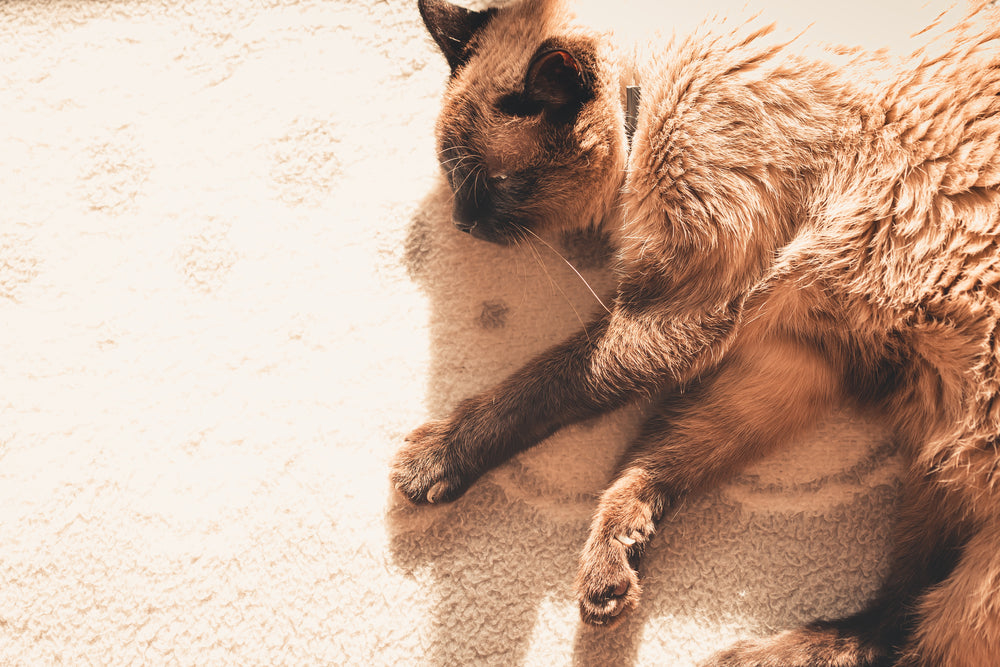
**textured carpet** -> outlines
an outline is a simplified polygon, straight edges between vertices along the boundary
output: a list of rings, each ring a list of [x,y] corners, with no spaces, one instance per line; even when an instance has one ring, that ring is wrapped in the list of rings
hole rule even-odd
[[[642,567],[645,596],[639,611],[612,631],[581,627],[570,591],[589,516],[644,406],[567,429],[488,476],[452,506],[407,507],[388,488],[387,463],[404,434],[577,328],[597,304],[568,267],[547,248],[501,249],[454,232],[435,160],[432,128],[447,69],[420,26],[414,2],[279,0],[82,1],[6,0],[0,11],[0,665],[687,665],[736,639],[859,608],[882,574],[897,465],[883,433],[857,415],[841,412],[795,449],[766,460],[722,489],[690,501],[665,520]],[[561,249],[601,294],[613,289],[600,239],[573,237]],[[884,11],[904,13],[908,0],[895,0]],[[860,24],[882,35],[884,20]]]

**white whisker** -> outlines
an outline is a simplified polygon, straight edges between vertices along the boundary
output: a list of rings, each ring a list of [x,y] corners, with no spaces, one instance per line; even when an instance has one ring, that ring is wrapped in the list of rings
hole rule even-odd
[[[575,267],[560,253],[556,249],[530,229],[525,228],[526,231],[552,251],[557,256],[565,262],[587,288],[597,301],[604,309],[607,313],[611,314],[611,311],[598,295],[589,283]]]
[[[478,170],[474,167],[466,176],[458,186],[453,189],[456,193],[462,189],[470,177],[477,173]]]
[[[474,169],[475,174],[475,178],[472,187],[475,205],[478,207],[478,185],[479,179],[481,175],[485,174],[485,167],[480,165],[479,167]]]
[[[534,255],[536,261],[547,277],[552,286],[559,292],[573,311],[576,317],[580,323],[589,342],[591,342],[586,324],[576,308],[572,302],[558,284],[553,278],[538,254],[537,249],[534,245],[528,243],[528,247]],[[531,230],[525,229],[528,232],[537,237]]]

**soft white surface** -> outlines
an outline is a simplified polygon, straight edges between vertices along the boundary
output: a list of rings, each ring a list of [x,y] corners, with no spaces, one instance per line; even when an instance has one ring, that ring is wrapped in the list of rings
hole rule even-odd
[[[843,414],[794,453],[781,454],[708,497],[692,499],[664,524],[644,564],[645,598],[639,612],[613,631],[580,626],[570,587],[594,502],[643,407],[571,428],[493,473],[453,506],[411,509],[390,493],[386,465],[404,433],[578,327],[596,304],[570,270],[546,248],[512,250],[484,245],[450,229],[448,196],[438,179],[431,131],[446,67],[422,31],[413,2],[286,0],[84,1],[0,2],[0,407],[0,665],[593,664],[686,665],[737,638],[856,608],[878,583],[887,536],[885,516],[894,496],[893,461],[877,430]],[[583,250],[577,257],[587,278],[605,295],[613,285]]]

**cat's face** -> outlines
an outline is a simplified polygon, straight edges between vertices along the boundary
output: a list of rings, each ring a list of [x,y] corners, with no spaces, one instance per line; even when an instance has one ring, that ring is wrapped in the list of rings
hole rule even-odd
[[[562,4],[551,0],[527,0],[503,9],[472,12],[440,0],[419,0],[420,12],[431,34],[448,60],[452,73],[437,126],[439,159],[454,194],[453,218],[457,227],[477,238],[501,244],[511,243],[533,232],[582,228],[600,223],[614,204],[624,176],[625,142],[617,76],[612,63],[606,61],[599,38],[572,27]]]

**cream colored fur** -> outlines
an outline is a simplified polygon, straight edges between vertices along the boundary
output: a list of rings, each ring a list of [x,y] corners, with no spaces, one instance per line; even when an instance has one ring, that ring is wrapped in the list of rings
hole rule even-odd
[[[582,557],[576,586],[584,621],[612,624],[639,602],[638,559],[663,513],[692,492],[712,487],[777,446],[796,438],[842,397],[851,396],[882,411],[909,462],[892,567],[881,594],[867,611],[841,621],[820,623],[763,643],[738,646],[712,661],[718,665],[974,665],[1000,653],[1000,627],[990,601],[997,591],[992,558],[985,555],[998,521],[1000,452],[1000,29],[979,6],[960,25],[929,28],[926,45],[898,61],[880,53],[834,50],[837,64],[815,58],[759,21],[717,19],[639,50],[616,43],[612,35],[579,27],[561,1],[525,0],[499,12],[472,35],[454,68],[437,129],[442,162],[459,200],[475,201],[481,238],[508,239],[577,227],[609,227],[618,244],[619,286],[613,307],[579,334],[541,355],[493,389],[463,401],[450,416],[415,430],[397,455],[392,474],[396,487],[416,502],[439,502],[456,497],[484,471],[564,425],[613,408],[638,395],[658,395],[658,413],[643,428],[598,507]],[[642,84],[642,108],[626,166],[621,100],[624,85]],[[537,84],[535,64],[554,48],[568,65]],[[533,174],[533,183],[512,206],[502,193],[518,174]],[[445,45],[449,28],[424,15],[430,31]],[[564,104],[578,90],[579,107]],[[499,159],[504,183],[494,182]]]

